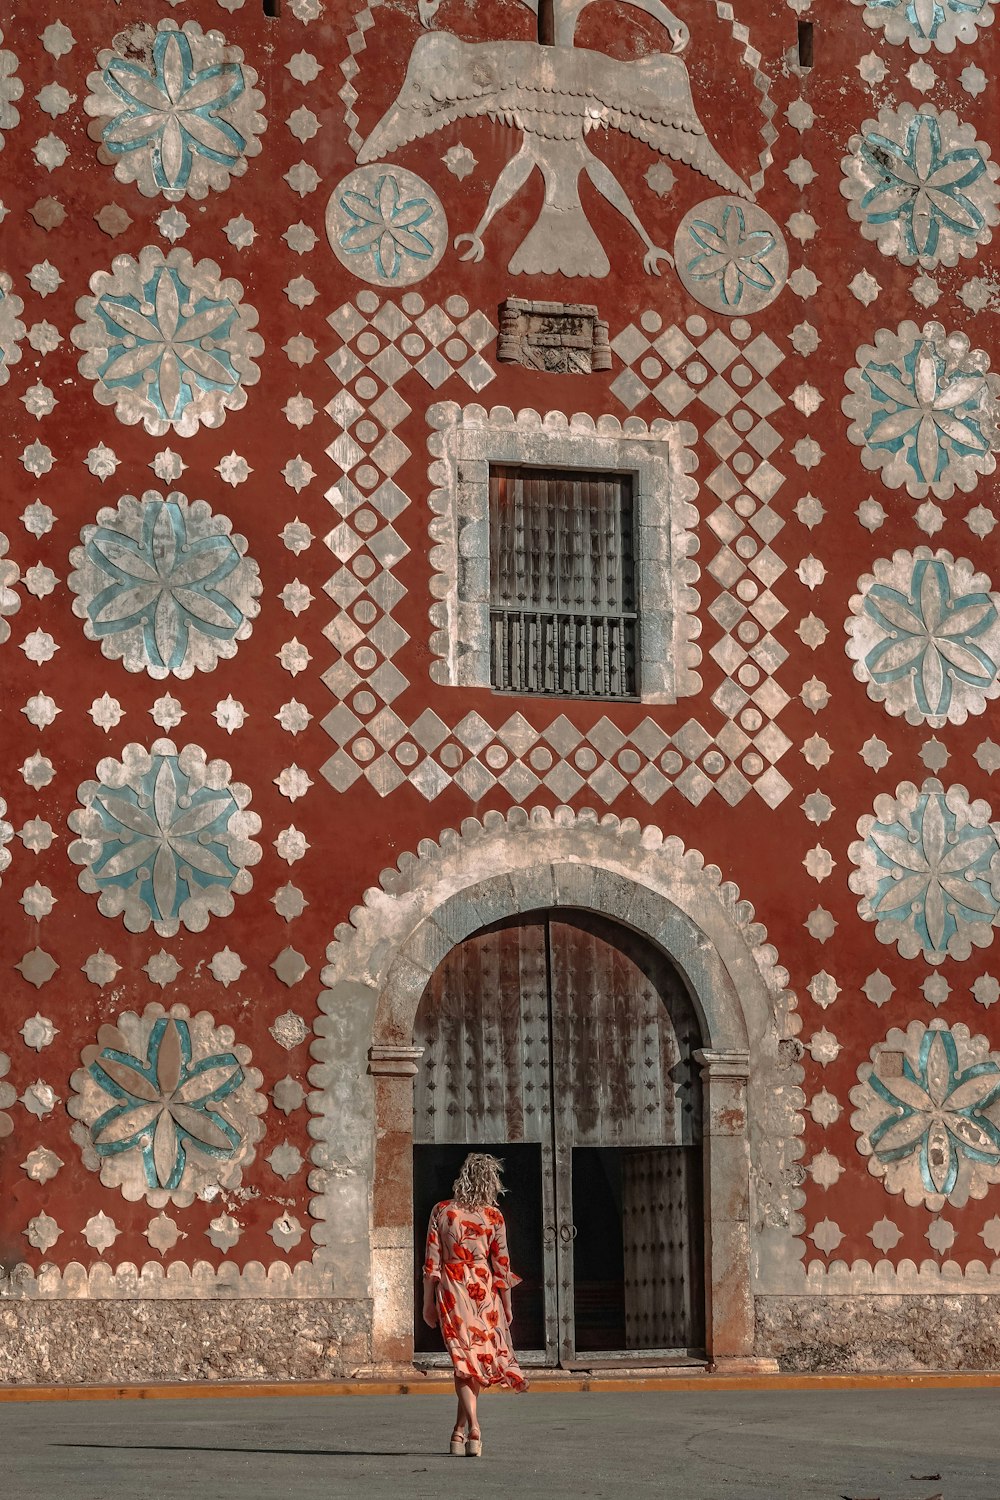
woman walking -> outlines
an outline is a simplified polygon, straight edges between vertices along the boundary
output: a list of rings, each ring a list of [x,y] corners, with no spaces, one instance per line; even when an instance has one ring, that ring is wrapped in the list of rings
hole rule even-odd
[[[506,1385],[520,1392],[528,1387],[510,1346],[511,1290],[521,1280],[510,1269],[504,1218],[496,1205],[502,1191],[500,1161],[485,1153],[470,1153],[453,1186],[451,1199],[439,1202],[432,1211],[428,1228],[423,1283],[424,1294],[423,1317],[429,1327],[439,1325],[453,1363],[459,1410],[450,1443],[450,1454],[480,1457],[482,1448],[477,1402],[481,1388]]]

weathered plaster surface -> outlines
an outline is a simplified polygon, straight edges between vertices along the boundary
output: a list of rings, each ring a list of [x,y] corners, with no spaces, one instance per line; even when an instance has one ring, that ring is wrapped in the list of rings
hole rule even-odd
[[[1000,1297],[967,1293],[948,1295],[905,1295],[765,1297],[756,1298],[756,1350],[776,1358],[784,1370],[917,1371],[993,1369],[1000,1365]]]

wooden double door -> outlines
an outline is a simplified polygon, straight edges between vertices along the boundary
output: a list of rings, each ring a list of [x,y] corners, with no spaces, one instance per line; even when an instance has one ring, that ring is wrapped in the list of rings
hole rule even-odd
[[[415,1279],[419,1280],[423,1230],[433,1203],[446,1196],[468,1149],[486,1149],[503,1157],[508,1194],[503,1201],[514,1269],[525,1278],[515,1297],[515,1344],[530,1360],[568,1365],[696,1352],[705,1346],[700,1079],[692,1053],[702,1043],[697,1018],[680,977],[663,954],[627,930],[587,912],[526,914],[483,930],[455,947],[431,978],[418,1011],[413,1042],[424,1049],[415,1086],[414,1151]],[[418,1354],[441,1347],[417,1317],[414,1335]]]

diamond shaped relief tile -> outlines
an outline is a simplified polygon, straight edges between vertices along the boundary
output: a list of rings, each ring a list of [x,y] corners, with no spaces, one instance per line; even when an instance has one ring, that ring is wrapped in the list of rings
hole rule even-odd
[[[733,719],[746,704],[749,700],[749,695],[737,684],[731,680],[727,679],[712,693],[710,702],[728,719]]]
[[[454,732],[455,738],[474,754],[478,753],[496,738],[495,731],[478,712],[472,711],[465,716],[456,727]],[[491,782],[496,779],[491,777]]]
[[[731,411],[741,399],[721,376],[716,376],[698,391],[698,399],[706,406],[720,415],[724,415]]]
[[[581,731],[576,728],[562,713],[553,721],[543,733],[543,738],[563,757],[579,744],[583,736]]]
[[[366,325],[366,320],[352,303],[345,303],[333,313],[328,316],[327,321],[334,330],[346,342],[352,340]]]
[[[769,588],[786,570],[786,564],[771,548],[765,547],[750,561],[749,566],[752,572]]]
[[[629,742],[634,745],[648,757],[652,760],[661,753],[670,742],[669,737],[655,721],[650,718],[645,718],[628,736]]]
[[[410,638],[407,632],[391,617],[382,616],[368,632],[368,640],[387,658],[394,656]]]
[[[424,312],[417,320],[417,326],[426,339],[432,344],[438,344],[451,337],[456,333],[456,325],[450,317],[441,306],[435,304]]]
[[[671,784],[653,764],[648,764],[633,778],[632,787],[647,803],[652,804],[659,800],[669,789]]]
[[[759,499],[763,501],[769,501],[784,482],[785,478],[777,469],[765,461],[747,481],[747,488]]]
[[[495,338],[498,331],[489,319],[482,311],[477,309],[459,325],[458,331],[470,346],[477,352],[483,348]]]
[[[449,729],[431,709],[425,709],[413,724],[410,731],[412,736],[423,749],[430,754],[449,736]]]
[[[683,331],[674,324],[659,335],[653,344],[653,349],[673,368],[680,366],[694,353],[695,346]]]
[[[580,789],[584,784],[583,778],[564,760],[559,760],[543,779],[544,785],[556,796],[565,801],[569,801]]]
[[[753,783],[753,789],[770,808],[775,808],[788,796],[792,789],[790,785],[776,768],[771,766]]]
[[[410,498],[390,479],[386,479],[369,497],[370,502],[379,513],[386,519],[390,521],[396,519],[401,512],[410,505]]]
[[[745,567],[742,561],[738,558],[727,548],[723,548],[708,565],[707,571],[725,588],[731,588],[744,573]]]
[[[405,774],[391,756],[386,753],[376,759],[365,769],[365,777],[381,797],[385,797],[395,790],[407,780]]]
[[[698,806],[712,789],[712,782],[699,767],[690,764],[676,779],[674,783],[675,788],[694,806]]]
[[[709,444],[721,458],[728,459],[742,444],[742,438],[735,433],[727,420],[721,419],[708,428],[704,435]]]
[[[692,719],[686,722],[680,730],[673,735],[673,743],[688,760],[696,760],[712,743],[712,737],[701,724]]]
[[[648,386],[630,369],[621,371],[612,383],[610,389],[613,395],[629,410],[633,410],[650,394]]]
[[[347,655],[354,646],[364,639],[364,633],[357,624],[346,612],[342,612],[332,621],[324,627],[323,633],[330,642],[343,655]]]
[[[735,760],[746,748],[750,742],[749,738],[734,722],[727,722],[715,736],[716,744],[731,760]]]
[[[473,392],[478,392],[484,389],[496,376],[496,372],[480,354],[475,354],[458,368],[457,373],[465,382]]]
[[[588,733],[586,737],[591,744],[604,756],[611,757],[619,750],[626,740],[625,734],[604,715]]]
[[[610,804],[624,791],[628,784],[625,777],[612,765],[606,762],[601,765],[587,778],[588,784],[605,803]]]
[[[509,717],[497,732],[497,736],[516,756],[521,757],[535,744],[539,737],[538,732],[528,722],[521,713],[517,712]]]
[[[715,643],[710,649],[709,654],[727,675],[733,675],[738,667],[746,660],[746,653],[731,636],[725,636]]]
[[[749,446],[763,458],[768,458],[782,442],[782,438],[768,422],[761,420],[748,435],[746,440]]]
[[[769,678],[752,694],[753,701],[771,718],[775,718],[787,705],[790,700],[789,695],[774,680]]]
[[[749,392],[742,398],[745,405],[760,417],[764,418],[771,415],[784,405],[784,401],[766,381],[761,381]]]
[[[361,681],[360,676],[345,659],[341,659],[322,674],[321,679],[335,697],[342,700],[348,698]]]
[[[331,444],[325,450],[331,460],[346,472],[355,467],[366,457],[364,451],[348,433],[344,432]]]
[[[729,593],[722,593],[716,597],[708,607],[709,614],[727,631],[731,631],[746,612],[745,607]]]
[[[369,410],[371,414],[389,432],[410,414],[412,408],[394,389],[386,389],[378,399],[371,403]]]
[[[449,784],[452,778],[434,761],[428,758],[422,761],[415,770],[410,773],[408,778],[411,784],[429,801],[434,800]]]
[[[437,349],[431,349],[415,366],[416,370],[432,388],[436,389],[453,375],[453,367]]]
[[[404,314],[400,308],[391,302],[385,302],[372,320],[372,324],[390,341],[395,341],[406,331],[412,327],[411,319]]]
[[[744,528],[744,523],[728,505],[722,504],[715,509],[707,518],[707,523],[718,538],[725,543],[731,543]]]
[[[325,492],[325,497],[334,509],[343,517],[348,517],[365,499],[349,477],[345,475],[340,481]]]
[[[340,703],[325,716],[321,722],[323,728],[335,743],[343,747],[350,743],[362,728],[362,723],[345,704]]]
[[[477,761],[473,760],[466,763],[456,774],[454,780],[474,802],[478,801],[496,785],[496,777]]]
[[[369,367],[386,386],[391,386],[410,370],[410,363],[402,353],[393,345],[389,345],[376,356],[369,361]]]
[[[348,569],[341,567],[336,574],[323,585],[325,592],[337,603],[343,608],[349,607],[364,590],[364,585]]]
[[[382,571],[374,581],[369,584],[367,590],[371,598],[386,612],[390,612],[405,595],[407,590],[390,572]]]
[[[763,591],[750,606],[750,613],[767,629],[772,629],[786,617],[788,610],[774,594],[769,589]]]
[[[716,468],[708,477],[706,483],[715,495],[724,500],[733,498],[743,487],[741,483],[734,475],[727,465],[723,463]]]
[[[406,725],[395,711],[384,706],[368,723],[367,730],[376,741],[386,750],[390,750],[407,732]]]
[[[792,741],[772,722],[767,724],[763,730],[755,736],[753,741],[754,745],[769,762],[774,763],[782,757],[792,745]]]
[[[364,363],[348,345],[344,345],[324,361],[340,384],[347,384],[354,380],[364,367]]]
[[[762,506],[750,520],[750,524],[764,541],[769,542],[778,534],[785,524],[783,519],[767,506]]]
[[[499,780],[509,794],[515,801],[520,802],[530,796],[539,786],[539,779],[531,769],[519,761],[515,761],[500,775]]]
[[[720,793],[728,805],[735,806],[744,798],[751,789],[751,785],[738,769],[730,765],[714,782],[715,790]]]
[[[720,330],[716,330],[698,346],[699,357],[706,360],[718,373],[727,368],[740,352],[736,345]]]
[[[744,359],[760,374],[766,377],[781,363],[785,356],[782,352],[767,335],[762,333],[753,339],[742,351]]]
[[[384,568],[390,569],[406,555],[410,549],[391,525],[384,528],[368,541],[368,547]]]
[[[393,433],[387,433],[371,451],[370,457],[384,473],[390,476],[398,470],[410,456],[410,449]]]
[[[392,703],[408,685],[408,681],[391,662],[384,662],[368,679],[369,686],[387,703]]]
[[[673,416],[679,415],[695,397],[695,391],[674,371],[673,373],[657,384],[653,391],[654,398]]]
[[[362,773],[360,768],[352,758],[341,748],[320,767],[320,773],[335,790],[342,792],[348,790]]]
[[[649,341],[643,332],[631,323],[611,340],[611,347],[615,354],[627,365],[633,364],[649,347]]]
[[[364,408],[350,392],[342,389],[325,407],[327,414],[342,428],[346,430],[363,414]]]
[[[788,651],[768,633],[750,650],[751,657],[763,671],[772,674],[778,670],[788,658]]]

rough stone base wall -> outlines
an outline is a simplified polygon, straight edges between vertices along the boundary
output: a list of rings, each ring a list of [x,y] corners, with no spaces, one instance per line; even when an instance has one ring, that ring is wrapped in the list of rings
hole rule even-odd
[[[757,1297],[756,1302],[756,1352],[777,1359],[784,1371],[949,1371],[1000,1368],[1000,1296],[966,1294],[961,1296],[925,1295],[854,1297]]]
[[[0,1303],[0,1380],[13,1383],[129,1383],[219,1380],[317,1380],[349,1377],[370,1363],[371,1306],[370,1302],[320,1299],[301,1301],[41,1301]]]

